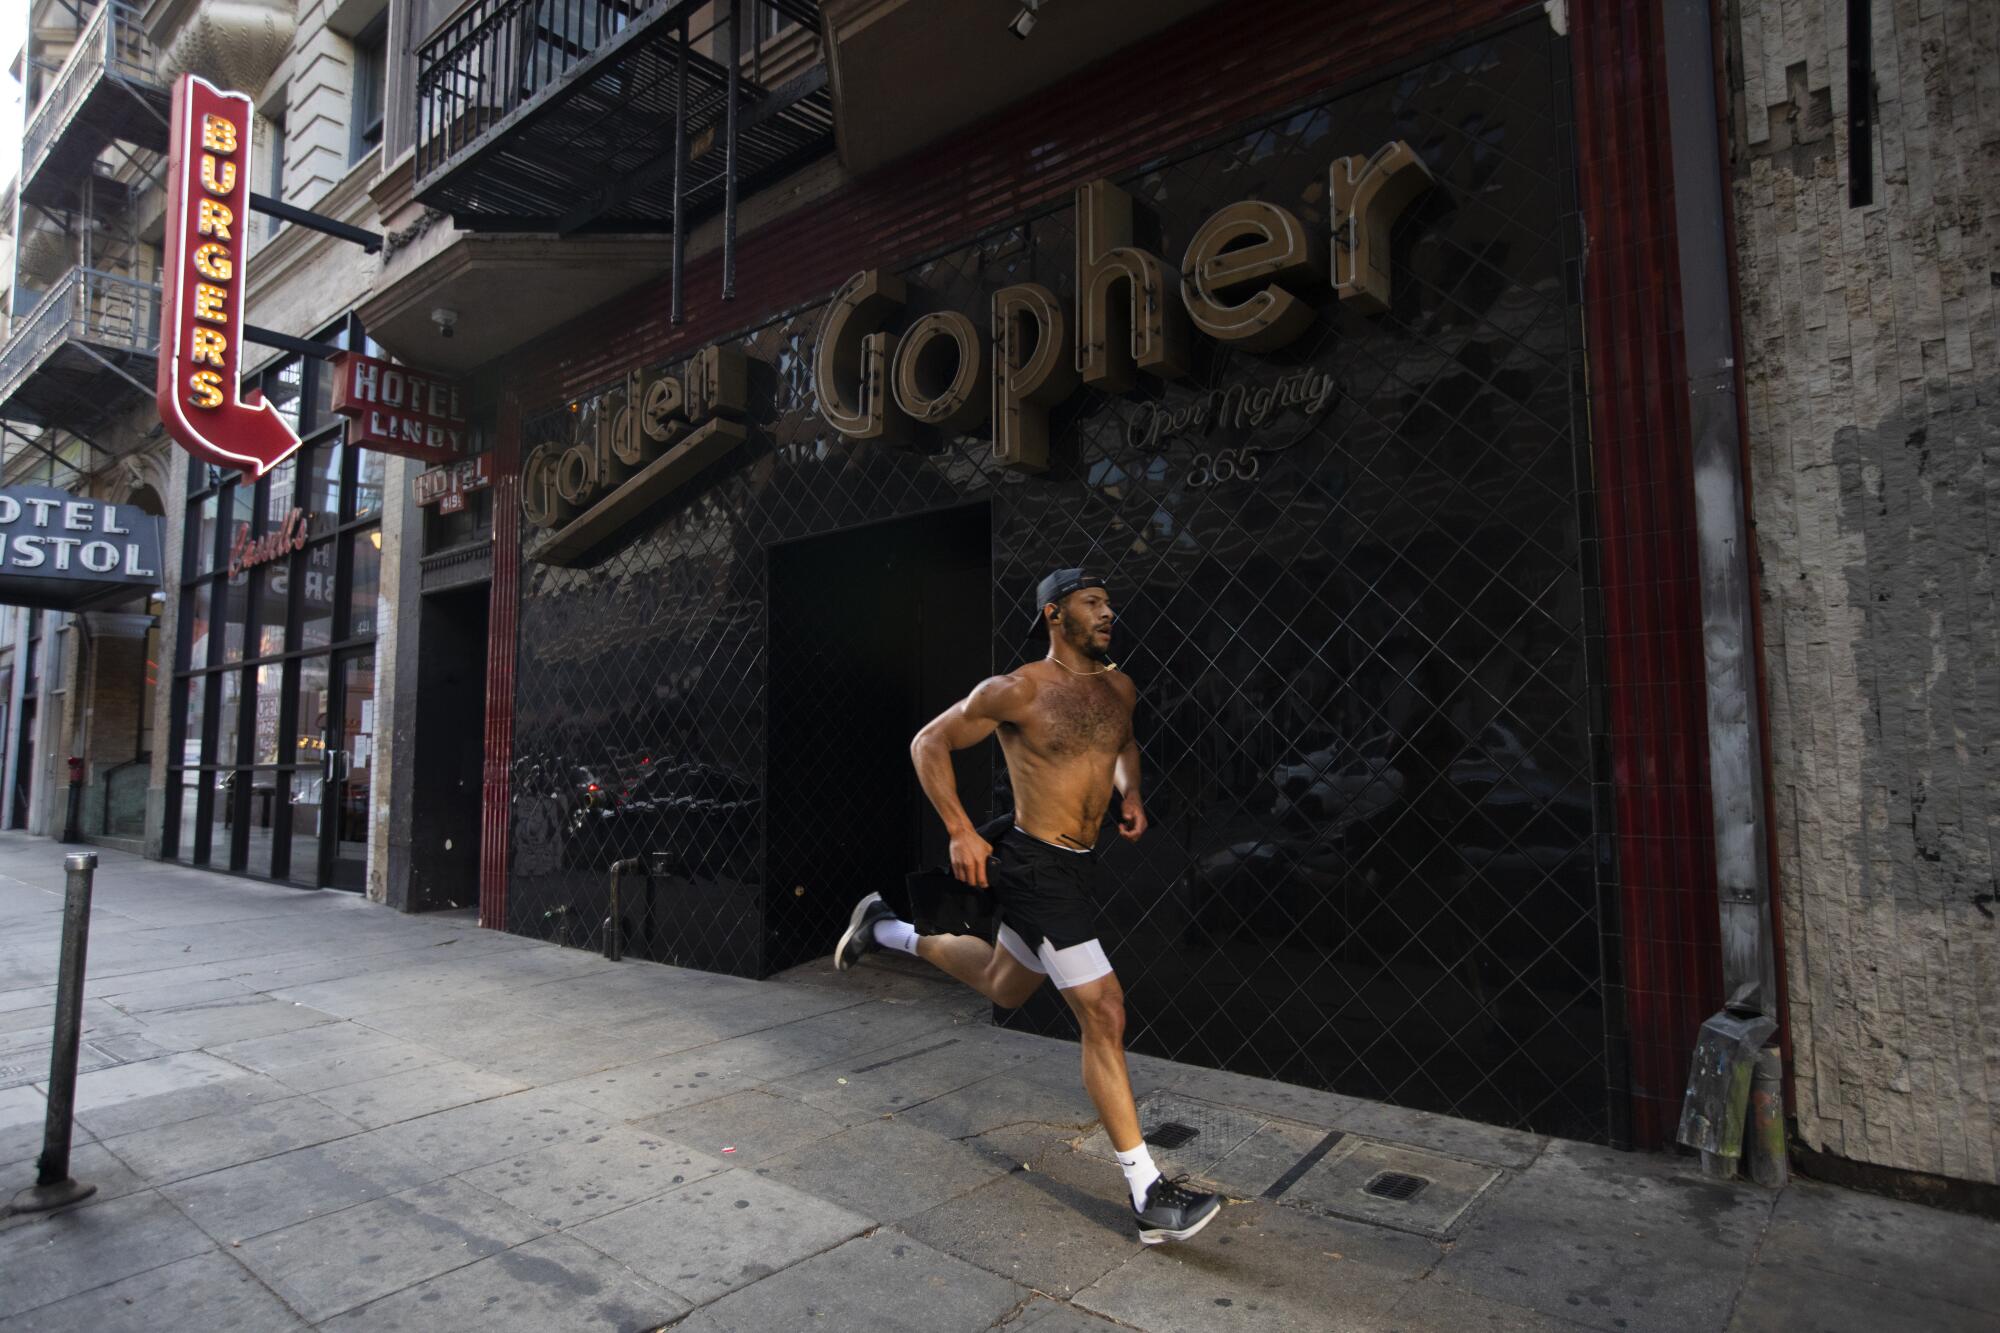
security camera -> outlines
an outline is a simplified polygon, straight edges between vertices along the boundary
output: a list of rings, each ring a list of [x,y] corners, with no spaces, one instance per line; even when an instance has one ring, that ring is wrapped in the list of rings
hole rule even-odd
[[[452,337],[459,317],[455,310],[439,306],[431,311],[431,319],[438,327],[441,336],[448,339]]]
[[[1023,7],[1008,25],[1008,30],[1016,39],[1026,40],[1033,30],[1036,22],[1036,13],[1046,0],[1022,0]]]

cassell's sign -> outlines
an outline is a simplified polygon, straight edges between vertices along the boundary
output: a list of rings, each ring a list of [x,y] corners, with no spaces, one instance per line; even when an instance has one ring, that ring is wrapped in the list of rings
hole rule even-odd
[[[161,350],[156,371],[156,403],[164,427],[181,447],[196,457],[225,468],[244,468],[259,477],[297,450],[300,440],[284,417],[269,403],[244,400],[239,393],[243,332],[244,246],[249,210],[253,108],[248,95],[220,90],[198,77],[183,74],[175,83],[170,131],[162,276]]]
[[[457,382],[356,353],[347,353],[336,360],[332,410],[352,418],[347,443],[432,463],[447,462],[465,453],[466,423]]]
[[[229,578],[235,579],[245,570],[304,548],[307,537],[307,523],[304,509],[294,506],[278,528],[253,539],[250,523],[240,523],[232,543],[228,567]]]

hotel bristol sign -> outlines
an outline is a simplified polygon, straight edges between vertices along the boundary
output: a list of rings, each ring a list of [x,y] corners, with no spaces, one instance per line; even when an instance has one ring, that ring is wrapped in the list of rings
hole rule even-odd
[[[81,497],[48,487],[18,486],[0,490],[0,603],[68,610],[159,586],[161,563],[161,521],[135,507]]]
[[[1275,352],[1306,332],[1327,295],[1370,314],[1387,309],[1391,293],[1390,232],[1403,210],[1433,184],[1430,172],[1407,142],[1395,141],[1368,157],[1344,156],[1328,168],[1331,227],[1319,232],[1279,204],[1247,199],[1220,209],[1195,230],[1177,270],[1134,242],[1134,200],[1103,179],[1085,183],[1076,192],[1074,311],[1043,283],[1017,283],[992,292],[986,330],[958,310],[938,310],[902,321],[912,296],[904,279],[877,269],[860,271],[835,293],[819,327],[812,381],[821,415],[847,439],[902,443],[927,430],[966,433],[986,428],[998,463],[1038,472],[1049,465],[1049,412],[1082,385],[1124,394],[1142,374],[1169,380],[1188,374],[1191,331],[1251,353]],[[545,536],[528,554],[551,563],[573,563],[743,438],[745,366],[737,348],[711,345],[675,374],[633,375],[595,420],[593,438],[534,447],[522,466],[523,513]],[[1261,390],[1220,390],[1181,421],[1152,414],[1142,429],[1150,441],[1213,417],[1255,424],[1280,405],[1324,406],[1334,390],[1331,376],[1308,371]],[[1229,475],[1250,476],[1250,460],[1232,460]],[[1219,457],[1203,467],[1209,481],[1223,476]]]

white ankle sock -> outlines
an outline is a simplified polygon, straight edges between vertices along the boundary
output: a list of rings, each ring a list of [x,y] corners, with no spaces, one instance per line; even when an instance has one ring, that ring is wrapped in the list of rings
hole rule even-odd
[[[1145,1207],[1146,1194],[1152,1184],[1161,1174],[1152,1161],[1149,1150],[1143,1141],[1131,1151],[1116,1150],[1116,1156],[1131,1192],[1136,1210]]]
[[[877,922],[873,928],[874,941],[881,947],[902,952],[914,956],[917,951],[918,934],[910,923],[891,918]]]

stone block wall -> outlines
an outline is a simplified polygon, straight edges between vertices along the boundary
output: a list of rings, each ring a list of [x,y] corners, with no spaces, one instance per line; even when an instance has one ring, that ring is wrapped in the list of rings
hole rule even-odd
[[[354,78],[352,41],[329,25],[331,5],[325,0],[305,0],[298,6],[296,38],[290,63],[286,102],[286,132],[285,199],[310,208],[350,171],[351,124],[350,105]]]
[[[1726,18],[1745,387],[1761,583],[1773,789],[1798,1134],[1809,1146],[1856,1161],[1980,1182],[2000,1182],[2000,908],[1994,870],[2000,799],[2000,615],[1995,599],[1996,503],[2000,503],[2000,5],[1987,0],[1874,0],[1870,14],[1875,107],[1873,203],[1852,207],[1847,5],[1729,0]]]

